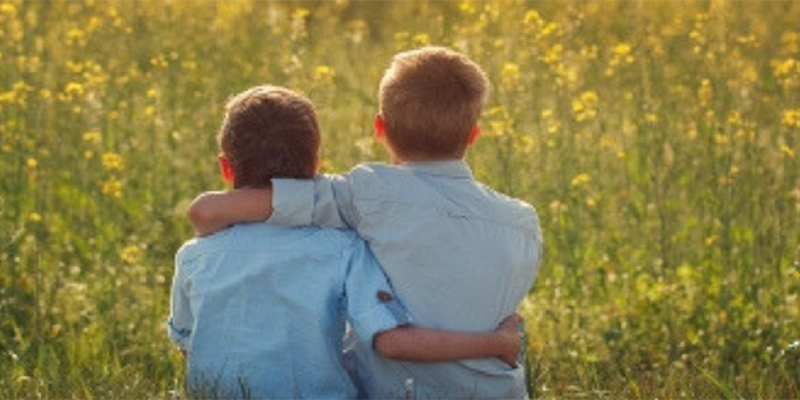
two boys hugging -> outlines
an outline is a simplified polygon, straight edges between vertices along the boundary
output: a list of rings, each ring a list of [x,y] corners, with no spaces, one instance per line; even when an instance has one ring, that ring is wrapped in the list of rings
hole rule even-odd
[[[529,204],[504,196],[475,181],[463,157],[479,133],[477,123],[488,89],[485,73],[470,58],[446,48],[428,47],[396,55],[382,78],[379,91],[380,110],[374,122],[377,140],[389,150],[392,164],[363,164],[343,175],[317,175],[320,132],[312,104],[299,94],[274,86],[259,86],[235,96],[229,103],[219,137],[221,175],[235,187],[233,191],[204,193],[194,201],[188,213],[199,237],[188,242],[177,253],[169,329],[170,337],[187,355],[187,391],[194,397],[316,398],[527,398],[524,369],[516,362],[521,346],[515,311],[533,283],[541,256],[542,242],[537,214]]]

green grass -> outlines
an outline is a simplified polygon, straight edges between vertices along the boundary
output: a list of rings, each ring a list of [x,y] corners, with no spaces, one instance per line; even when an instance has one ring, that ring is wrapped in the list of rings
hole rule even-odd
[[[370,132],[379,78],[395,52],[431,43],[452,46],[468,54],[484,67],[494,87],[481,122],[484,134],[468,157],[478,179],[539,208],[547,252],[536,284],[522,309],[528,324],[531,393],[537,398],[800,398],[800,104],[800,2],[423,2],[36,2],[0,1],[0,398],[180,397],[182,364],[164,334],[173,253],[192,234],[183,213],[197,192],[223,187],[216,170],[215,136],[227,97],[255,84],[273,83],[304,91],[316,103],[323,130],[323,162],[326,172],[343,172],[359,162],[387,158]]]

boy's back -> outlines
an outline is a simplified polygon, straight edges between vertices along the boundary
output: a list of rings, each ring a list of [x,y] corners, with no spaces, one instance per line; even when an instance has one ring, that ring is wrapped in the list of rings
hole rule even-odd
[[[393,328],[397,322],[374,308],[378,303],[374,293],[378,289],[389,290],[384,278],[362,241],[351,232],[314,228],[288,228],[261,224],[237,225],[212,236],[187,242],[176,256],[177,267],[173,291],[173,314],[170,321],[171,337],[189,353],[187,368],[187,386],[194,397],[253,398],[354,398],[356,391],[341,363],[342,336],[344,332],[344,315],[357,315],[356,330],[367,338],[378,330]]]
[[[391,281],[396,292],[420,326],[475,332],[491,330],[508,314],[513,313],[528,291],[534,279],[541,253],[541,236],[537,215],[531,206],[499,194],[473,180],[468,165],[462,161],[405,164],[397,167],[377,164],[361,166],[344,176],[320,178],[313,182],[275,180],[272,222],[291,225],[314,224],[330,226],[351,226],[366,240]],[[429,365],[391,361],[376,355],[367,348],[356,346],[354,352],[359,362],[360,380],[371,398],[396,398],[407,396],[409,378],[413,381],[415,396],[422,398],[521,398],[527,396],[522,369],[511,369],[497,359],[469,360]],[[316,195],[308,196],[311,184]]]
[[[428,47],[397,54],[379,84],[379,109],[374,121],[376,140],[386,146],[395,167],[383,165],[360,166],[344,177],[319,178],[314,181],[272,181],[274,189],[209,196],[194,204],[191,211],[197,232],[212,232],[233,222],[262,220],[271,214],[270,222],[293,226],[314,224],[334,227],[351,226],[368,242],[419,326],[471,331],[488,331],[506,315],[515,311],[532,284],[540,260],[541,236],[537,215],[531,206],[498,194],[475,182],[463,158],[480,133],[478,123],[489,86],[485,73],[467,56],[442,47]],[[455,362],[426,365],[392,362],[363,352],[363,346],[355,351],[363,365],[361,378],[370,397],[395,398],[410,395],[426,398],[520,398],[526,395],[522,369],[512,370],[493,360]]]

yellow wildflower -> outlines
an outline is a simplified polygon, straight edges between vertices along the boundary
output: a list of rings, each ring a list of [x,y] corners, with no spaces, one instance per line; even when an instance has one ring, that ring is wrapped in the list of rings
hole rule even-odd
[[[13,4],[7,3],[3,3],[0,7],[0,13],[10,15],[14,14],[17,12],[16,8]]]
[[[781,153],[785,155],[787,157],[792,159],[795,158],[796,154],[794,150],[789,147],[785,145],[781,145],[780,148]]]
[[[103,167],[109,170],[123,170],[123,160],[122,156],[116,153],[105,153],[102,157],[102,161]]]
[[[34,88],[27,84],[23,81],[16,81],[12,87],[12,90],[23,95],[34,90],[32,89]]]
[[[572,109],[574,113],[579,113],[583,111],[584,111],[585,107],[583,103],[578,99],[574,99],[572,103]]]
[[[573,112],[577,121],[581,121],[594,118],[597,113],[598,94],[593,91],[585,91],[578,98],[573,100],[572,107]]]
[[[41,215],[35,212],[31,212],[28,216],[28,221],[32,222],[33,223],[37,223],[41,221],[42,219]]]
[[[490,130],[491,134],[498,135],[503,135],[507,133],[510,129],[510,116],[508,110],[503,106],[496,106],[488,110],[490,121]]]
[[[692,41],[696,43],[701,44],[705,43],[706,40],[704,36],[699,32],[696,30],[692,30],[694,31],[690,32],[689,37]]]
[[[728,119],[728,124],[735,126],[738,126],[742,124],[742,120],[740,112],[736,111],[733,111],[729,114]]]
[[[514,63],[505,63],[502,70],[501,75],[501,82],[503,86],[510,87],[516,85],[520,78],[520,70],[518,65]]]
[[[796,32],[786,32],[782,35],[781,40],[783,46],[782,50],[786,53],[796,53],[800,48],[800,33]]]
[[[558,214],[564,212],[568,210],[568,206],[565,204],[557,200],[555,200],[549,204],[548,207],[550,211],[554,214]]]
[[[37,168],[38,164],[38,161],[34,158],[28,158],[26,161],[26,165],[29,169],[33,169]]]
[[[124,262],[131,264],[137,262],[140,258],[142,254],[142,250],[140,246],[130,245],[122,249],[120,257]]]
[[[81,96],[84,92],[84,88],[82,84],[75,82],[69,82],[65,87],[65,91],[68,95],[72,95]]]
[[[592,180],[590,175],[586,173],[581,173],[577,175],[572,179],[571,184],[574,187],[580,187],[588,185],[591,181]]]
[[[9,91],[7,92],[0,92],[0,104],[7,103],[11,104],[15,102],[16,100],[16,93],[13,91]]]
[[[319,82],[328,83],[332,83],[336,75],[334,70],[330,66],[324,65],[320,65],[315,68],[314,76],[314,80]]]
[[[598,101],[598,96],[596,92],[594,91],[586,91],[581,94],[581,99],[584,103],[585,104],[590,107],[595,107]]]
[[[616,55],[623,56],[625,56],[631,53],[631,47],[629,44],[625,43],[620,43],[612,48],[612,53]]]
[[[94,131],[90,131],[83,134],[83,140],[91,144],[95,145],[99,144],[102,140],[100,133]]]
[[[531,9],[526,12],[523,20],[525,25],[542,26],[544,22],[538,11]]]
[[[102,193],[109,196],[114,197],[118,199],[122,197],[122,183],[116,178],[111,178],[102,184]]]
[[[77,42],[81,43],[85,36],[85,33],[81,30],[77,28],[73,28],[69,30],[68,30],[66,34],[67,41],[69,44],[73,44]]]
[[[560,122],[551,120],[548,124],[547,133],[553,135],[559,132],[560,128]],[[554,147],[554,144],[553,146],[550,147]]]
[[[556,22],[549,22],[543,27],[539,33],[539,38],[544,38],[548,36],[557,30],[559,26]]]
[[[552,64],[560,60],[562,56],[563,50],[563,45],[559,44],[555,44],[547,50],[544,56],[543,61],[548,64]]]
[[[166,68],[169,64],[169,63],[164,54],[159,54],[158,56],[151,58],[150,62],[152,66]]]
[[[66,63],[67,69],[69,69],[72,73],[76,73],[77,74],[82,72],[84,68],[84,64],[81,62],[77,62],[67,61]]]
[[[197,62],[189,60],[190,61],[182,61],[181,64],[181,68],[182,68],[186,70],[192,71],[196,70],[198,66]]]
[[[793,59],[788,59],[781,62],[779,61],[773,61],[773,71],[775,76],[780,78],[785,77],[792,74],[800,73],[800,61]]]
[[[783,112],[783,116],[782,121],[783,124],[789,127],[796,127],[800,128],[800,109],[795,110],[787,110]]]
[[[472,14],[476,11],[475,8],[471,2],[466,1],[462,1],[459,5],[458,7],[461,12],[468,15]]]
[[[413,36],[412,41],[415,46],[424,46],[429,44],[430,42],[430,38],[428,34],[423,32],[417,34]]]
[[[293,12],[291,17],[294,19],[301,19],[306,17],[310,15],[310,11],[308,9],[304,8],[298,8]]]

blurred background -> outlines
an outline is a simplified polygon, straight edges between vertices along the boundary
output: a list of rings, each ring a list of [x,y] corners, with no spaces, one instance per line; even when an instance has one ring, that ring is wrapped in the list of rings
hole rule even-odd
[[[228,97],[253,85],[271,83],[302,91],[316,104],[323,131],[324,172],[344,172],[361,161],[388,159],[371,135],[379,78],[396,52],[431,44],[448,46],[468,54],[485,69],[494,87],[480,122],[484,134],[468,156],[477,179],[538,207],[545,236],[545,257],[536,283],[522,308],[528,330],[530,392],[534,398],[800,398],[800,61],[800,2],[652,1],[451,2],[447,1],[358,2],[86,1],[0,1],[0,398],[172,398],[181,396],[183,362],[165,335],[174,252],[193,235],[184,214],[188,204],[200,191],[224,188],[216,168],[216,136]]]

